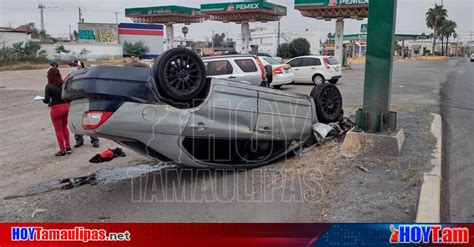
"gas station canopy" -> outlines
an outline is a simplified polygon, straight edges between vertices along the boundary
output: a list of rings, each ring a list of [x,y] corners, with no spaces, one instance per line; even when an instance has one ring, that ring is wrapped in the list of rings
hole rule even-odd
[[[395,40],[401,40],[399,41],[407,40],[426,39],[430,38],[429,37],[429,36],[422,34],[421,35],[415,34],[395,34],[394,36]],[[344,40],[360,40],[360,39],[364,40],[367,38],[367,34],[365,33],[362,33],[358,34],[348,34],[343,36]]]
[[[201,13],[208,16],[210,20],[239,23],[246,22],[261,22],[276,21],[280,20],[282,16],[286,16],[287,12],[287,8],[283,6],[264,1],[265,0],[261,0],[257,1],[236,2],[226,3],[204,4],[201,5]]]
[[[332,19],[342,19],[347,18],[358,19],[360,20],[368,17],[369,0],[295,0],[295,9],[299,11],[303,16],[312,18],[329,20]]]
[[[131,18],[134,22],[143,23],[161,23],[165,24],[182,23],[188,24],[193,23],[201,22],[206,18],[201,13],[200,9],[180,6],[171,5],[169,6],[143,7],[125,9],[126,18],[127,17]]]

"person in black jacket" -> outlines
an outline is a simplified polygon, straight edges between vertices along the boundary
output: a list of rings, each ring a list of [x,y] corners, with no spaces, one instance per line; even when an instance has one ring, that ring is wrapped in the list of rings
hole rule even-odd
[[[69,108],[69,104],[62,99],[62,87],[63,81],[59,69],[56,67],[51,67],[48,71],[47,75],[48,81],[45,90],[45,96],[43,102],[47,104],[50,108],[50,114],[55,131],[60,151],[55,154],[55,156],[65,156],[72,152],[70,145],[68,124],[67,121]]]

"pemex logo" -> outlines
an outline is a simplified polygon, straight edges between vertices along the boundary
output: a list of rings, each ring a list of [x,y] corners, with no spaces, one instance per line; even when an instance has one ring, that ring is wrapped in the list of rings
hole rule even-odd
[[[231,4],[229,4],[227,11],[234,11],[234,6],[231,2]]]

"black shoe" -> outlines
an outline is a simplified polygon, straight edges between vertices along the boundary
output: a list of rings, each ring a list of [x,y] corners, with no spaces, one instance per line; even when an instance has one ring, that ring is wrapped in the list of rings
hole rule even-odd
[[[78,148],[82,146],[83,144],[83,142],[76,142],[76,145],[75,143],[74,148]]]
[[[66,152],[67,154],[71,154],[72,153],[72,149],[70,148],[66,148]]]
[[[56,157],[61,157],[69,155],[65,152],[62,152],[60,151],[55,154]]]
[[[91,145],[95,148],[99,148],[100,147],[99,143],[94,143]]]

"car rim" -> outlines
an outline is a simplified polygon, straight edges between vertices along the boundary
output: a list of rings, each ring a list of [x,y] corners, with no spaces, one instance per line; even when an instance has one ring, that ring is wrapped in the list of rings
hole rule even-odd
[[[177,92],[182,93],[187,93],[191,92],[197,88],[202,77],[202,73],[198,65],[198,62],[188,56],[182,55],[178,55],[169,60],[166,65],[165,74],[166,83]]]
[[[337,110],[341,108],[342,104],[341,98],[334,88],[327,88],[322,92],[321,97],[321,102],[322,110],[326,116],[327,116],[331,118],[338,117],[336,116],[339,111]]]
[[[317,76],[316,76],[314,81],[316,85],[317,84],[322,84],[323,79],[321,78],[323,77]]]

